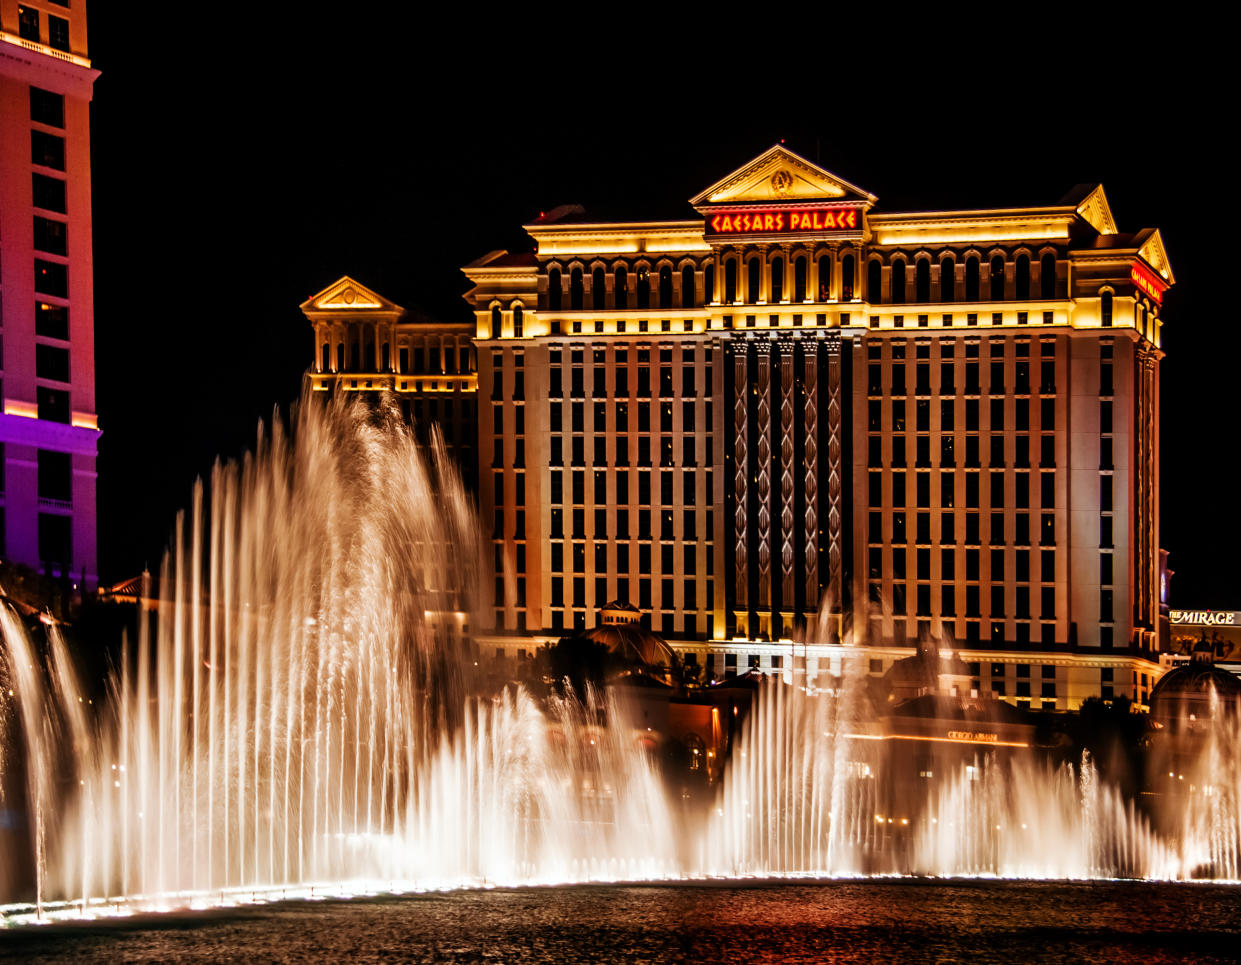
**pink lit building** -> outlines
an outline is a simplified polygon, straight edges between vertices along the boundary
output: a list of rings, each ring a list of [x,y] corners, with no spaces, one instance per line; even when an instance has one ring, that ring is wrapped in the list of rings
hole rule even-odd
[[[90,100],[97,75],[87,56],[85,0],[0,0],[0,391],[0,558],[56,576],[71,576],[92,586],[97,580],[96,491],[97,419],[95,411],[90,136]]]

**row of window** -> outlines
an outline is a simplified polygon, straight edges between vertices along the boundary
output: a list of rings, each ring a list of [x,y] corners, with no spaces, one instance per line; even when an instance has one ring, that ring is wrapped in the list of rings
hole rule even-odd
[[[964,413],[963,426],[967,433],[986,431],[994,433],[1006,432],[1055,431],[1057,408],[1054,393],[1036,400],[1037,406],[1031,406],[1031,399],[1019,396],[1013,399],[1010,407],[1008,396],[990,399],[985,410],[979,398],[965,398],[960,409]],[[884,404],[881,399],[871,397],[867,404],[868,431],[902,433],[911,429],[915,432],[956,432],[956,415],[959,410],[954,399],[941,399],[939,405],[933,407],[929,398],[916,398],[912,403],[904,397],[892,399],[888,408],[890,420],[886,429],[883,423]],[[1038,428],[1032,431],[1031,411],[1038,414]],[[988,415],[987,428],[983,430],[981,416],[984,410]],[[913,420],[907,418],[912,407]],[[939,416],[933,421],[932,414]]]
[[[914,584],[914,615],[918,617],[956,617],[957,587],[952,583],[941,583],[938,612],[932,611],[932,586],[927,583]],[[1031,610],[1031,587],[1023,584],[1012,587],[1014,603],[1013,617],[1018,620],[1034,620]],[[964,611],[961,615],[967,618],[983,618],[981,607],[981,586],[967,584],[964,588]],[[1007,616],[1005,602],[1009,587],[1005,585],[992,585],[990,589],[990,607],[986,616],[993,620]],[[1042,585],[1039,589],[1040,612],[1039,619],[1053,622],[1056,616],[1056,587]],[[891,587],[891,599],[887,601],[893,614],[908,614],[907,583],[893,583]],[[878,583],[871,583],[872,602],[882,603]]]
[[[923,396],[935,394],[957,394],[956,375],[959,367],[963,374],[962,390],[965,395],[1006,394],[1005,372],[1010,363],[1003,361],[990,361],[988,373],[990,377],[984,390],[980,379],[982,364],[977,360],[960,363],[950,360],[939,362],[939,381],[933,388],[931,379],[932,363],[924,361],[912,363],[898,361],[886,367],[879,363],[870,362],[868,366],[868,394],[872,396],[888,395],[903,396],[910,394],[907,376],[911,368],[914,376],[913,394]],[[1037,369],[1039,377],[1037,384],[1031,383],[1032,363],[1028,360],[1017,360],[1010,365],[1013,375],[1012,392],[1017,395],[1041,394],[1054,395],[1056,391],[1056,361],[1044,358]]]
[[[42,44],[64,52],[70,52],[69,19],[47,13],[47,32],[46,37],[41,33],[40,24],[41,12],[36,8],[25,5],[18,5],[18,20],[19,36],[23,39]],[[67,0],[48,0],[62,6],[68,6]]]
[[[611,431],[621,433],[630,431],[630,402],[609,403],[596,400],[592,406],[592,428],[595,435],[608,432],[608,421],[612,423]],[[679,431],[689,433],[695,432],[697,403],[690,399],[682,401],[680,407],[681,417]],[[652,404],[648,402],[634,403],[637,431],[646,433],[652,430]],[[674,432],[675,403],[665,401],[654,407],[658,410],[660,431],[666,433]],[[564,432],[564,403],[552,400],[549,404],[549,428],[552,433]],[[585,403],[573,402],[569,405],[571,433],[585,432]],[[712,424],[713,401],[708,399],[703,403],[705,428],[709,431]],[[498,410],[495,419],[495,433],[502,432],[500,414]],[[517,433],[521,433],[524,420],[519,413]],[[525,407],[515,406],[519,412]],[[612,416],[608,420],[609,409]]]
[[[967,509],[980,509],[980,472],[941,472],[938,507],[951,508],[955,505],[958,488],[964,489],[964,504]],[[872,471],[869,475],[869,491],[870,505],[877,507],[885,504],[883,497],[885,486],[888,491],[887,505],[897,508],[905,508],[907,499],[907,472],[898,470],[888,472]],[[1013,494],[1013,509],[1031,509],[1031,472],[1012,472]],[[996,509],[1004,508],[1009,471],[996,470],[989,473],[989,508]],[[1056,477],[1054,471],[1038,472],[1039,508],[1046,510],[1055,507]],[[914,505],[920,509],[932,508],[931,497],[932,485],[931,472],[915,472],[914,477]]]
[[[1051,549],[1037,550],[992,548],[986,553],[977,548],[958,550],[950,547],[940,549],[938,556],[940,564],[939,579],[946,581],[956,580],[958,556],[964,555],[964,578],[966,582],[1000,582],[1008,579],[1009,567],[1005,564],[1008,558],[1012,558],[1011,578],[1018,583],[1040,582],[1048,584],[1056,582],[1056,551]],[[895,551],[872,545],[868,550],[869,579],[879,580],[885,572],[890,572],[893,579],[904,581],[907,577],[907,553],[903,550]],[[915,554],[915,567],[913,575],[916,580],[932,580],[933,549],[920,547]],[[985,559],[990,567],[984,575],[981,564]]]
[[[873,256],[867,265],[867,299],[872,304],[930,303],[932,299],[932,263],[929,257],[917,258],[910,280],[905,257],[896,254],[891,261],[888,297],[884,297],[881,259]],[[978,256],[971,255],[965,259],[962,299],[958,298],[957,264],[952,255],[942,258],[936,267],[940,302],[980,301],[982,293],[982,264]],[[1006,258],[996,253],[988,263],[987,292],[990,301],[1004,301],[1009,293],[1006,274]],[[1031,257],[1024,253],[1015,258],[1011,296],[1016,301],[1031,301]],[[1040,260],[1039,299],[1052,301],[1056,296],[1056,255],[1047,252]]]
[[[399,347],[396,373],[400,374],[421,375],[425,374],[468,375],[475,371],[473,349],[467,345],[454,346],[450,344],[443,347],[418,345],[411,350],[408,346]],[[373,327],[364,325],[349,330],[336,344],[336,372],[391,371],[391,348],[388,342],[382,342],[377,349]],[[325,340],[320,347],[320,372],[331,371],[331,343]]]
[[[639,470],[636,474],[636,499],[631,498],[630,473],[623,468],[612,472],[596,469],[593,474],[593,489],[587,498],[587,473],[581,470],[569,472],[570,482],[567,493],[571,498],[569,505],[584,506],[611,502],[628,503],[633,502],[640,506],[651,506],[652,485],[651,472]],[[671,471],[658,472],[660,503],[666,506],[677,505],[675,493],[675,473]],[[558,470],[549,474],[550,503],[556,506],[566,503],[565,473]],[[680,505],[691,507],[695,506],[697,474],[692,470],[683,470]],[[494,476],[495,504],[503,503],[504,474],[497,472]],[[518,473],[515,477],[516,504],[524,503],[524,474]],[[709,495],[713,490],[713,470],[707,469],[704,474],[704,488]],[[609,476],[613,481],[613,487],[608,486]]]
[[[746,259],[745,299],[739,293],[739,256],[725,256],[723,263],[723,303],[805,303],[808,299],[809,260],[804,254],[793,257],[791,279],[786,278],[785,258],[779,254],[766,261],[760,252]],[[867,299],[873,304],[931,303],[932,299],[932,260],[928,257],[917,258],[910,274],[905,255],[893,255],[889,266],[890,283],[885,298],[882,257],[875,255],[867,263]],[[645,265],[634,269],[634,306],[640,310],[653,308],[668,309],[697,307],[704,299],[695,286],[695,266],[686,264],[676,273],[670,265],[660,266],[654,280]],[[967,256],[959,281],[956,259],[948,254],[934,266],[940,302],[981,301],[983,289],[982,260],[976,255]],[[611,273],[612,291],[607,288],[608,271],[597,265],[590,274],[589,307],[595,311],[630,308],[629,270],[617,265]],[[1004,301],[1009,295],[1006,257],[995,253],[987,264],[987,293],[991,301]],[[1011,297],[1018,301],[1032,300],[1031,257],[1023,252],[1014,260]],[[1048,301],[1056,297],[1056,256],[1049,251],[1039,261],[1038,298]],[[581,267],[573,267],[568,274],[568,309],[578,311],[587,309],[587,277]],[[564,276],[559,266],[548,269],[547,307],[554,312],[564,308]],[[831,297],[832,255],[824,254],[818,259],[818,300],[825,301]],[[841,258],[841,300],[853,299],[856,264],[852,253]],[[714,297],[714,266],[704,268],[704,294]]]
[[[872,510],[869,515],[869,543],[909,544],[909,530],[906,512],[899,510],[891,512],[887,517],[888,528],[885,536],[883,512]],[[932,536],[932,514],[928,512],[916,512],[914,520],[913,544],[930,545],[956,543],[956,514],[948,512],[939,513],[939,533],[937,537]],[[1030,513],[1019,511],[1011,516],[1012,543],[1019,546],[1032,546]],[[985,542],[981,537],[981,514],[976,511],[964,512],[963,544],[980,547]],[[1005,511],[990,512],[989,544],[1005,543],[1008,530]],[[1037,517],[1039,543],[1045,546],[1055,546],[1055,513],[1044,513]]]

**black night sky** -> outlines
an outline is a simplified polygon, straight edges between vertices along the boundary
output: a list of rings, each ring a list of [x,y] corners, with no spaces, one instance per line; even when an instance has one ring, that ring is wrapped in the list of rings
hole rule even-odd
[[[468,31],[430,35],[425,24],[298,22],[248,11],[234,20],[206,18],[167,33],[110,3],[90,3],[90,54],[100,71],[93,109],[97,402],[102,434],[99,464],[100,568],[105,583],[157,566],[175,513],[217,454],[234,457],[253,443],[257,422],[296,397],[313,348],[299,302],[346,272],[399,303],[448,317],[468,317],[459,267],[491,249],[523,245],[521,225],[557,203],[578,202],[605,218],[689,217],[686,199],[778,140],[878,196],[880,210],[1054,203],[1077,182],[1103,181],[1121,231],[1160,227],[1178,282],[1165,303],[1162,434],[1162,544],[1172,552],[1174,606],[1241,609],[1231,563],[1241,542],[1233,418],[1238,340],[1226,237],[1236,224],[1235,163],[1224,147],[1223,104],[1235,91],[1219,49],[1179,31],[1149,31],[1103,44],[1061,36],[1042,49],[974,54],[958,76],[943,73],[955,59],[947,50],[839,76],[828,66],[797,71],[795,85],[774,66],[736,72],[688,42],[662,61],[654,50],[581,56],[570,38],[538,48],[467,43]]]

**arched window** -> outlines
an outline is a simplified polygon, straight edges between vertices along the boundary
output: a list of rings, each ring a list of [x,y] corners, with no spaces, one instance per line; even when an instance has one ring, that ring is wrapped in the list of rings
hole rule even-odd
[[[592,307],[596,310],[603,311],[606,307],[606,293],[605,272],[602,267],[596,267],[592,273]]]
[[[955,283],[955,260],[949,256],[940,262],[940,293],[942,302],[952,302],[956,300]]]
[[[578,312],[584,308],[584,290],[583,273],[581,267],[576,267],[571,270],[570,279],[570,309]]]
[[[1005,282],[1004,273],[1004,257],[998,254],[992,257],[990,264],[990,301],[1002,301],[1004,297]]]
[[[894,259],[891,266],[891,295],[890,299],[893,304],[900,304],[905,301],[906,287],[906,279],[905,262],[901,259]]]
[[[878,304],[882,302],[881,291],[881,264],[878,258],[870,260],[868,264],[867,289],[867,298],[873,304]]]
[[[337,358],[337,367],[336,369],[338,372],[345,371],[345,346],[343,342],[337,343],[337,350],[336,354]]]
[[[386,372],[390,371],[390,347],[389,343],[385,342],[382,345],[381,358],[382,360],[381,371]]]
[[[980,301],[980,266],[979,259],[971,255],[967,260],[966,266],[965,289],[965,296],[967,301]]]
[[[1141,326],[1140,330],[1142,335],[1145,337],[1148,333],[1148,311],[1145,305],[1142,305],[1141,310]]]
[[[818,259],[818,287],[817,300],[821,302],[828,301],[831,297],[832,288],[831,283],[832,259],[830,254],[824,253]],[[848,281],[844,277],[842,272],[842,283],[847,285]]]
[[[782,257],[777,256],[771,263],[771,303],[778,303],[784,300],[784,261]]]
[[[714,263],[708,263],[704,269],[704,282],[703,297],[704,303],[709,303],[715,299],[715,288]]]
[[[636,296],[636,307],[639,309],[649,309],[650,305],[650,284],[649,273],[646,268],[638,268],[636,274],[636,284],[635,288]]]
[[[501,308],[497,305],[492,307],[491,312],[491,338],[497,339],[502,337],[502,329]]]
[[[695,279],[695,273],[693,265],[687,265],[682,269],[681,292],[681,306],[684,308],[694,308],[696,304]]]
[[[807,264],[805,256],[798,256],[794,261],[794,278],[793,301],[797,303],[802,303],[806,301],[807,272]]]
[[[320,371],[325,372],[329,370],[330,366],[330,347],[329,343],[325,342],[322,344]]]
[[[560,311],[562,303],[561,278],[561,273],[559,269],[553,268],[548,272],[548,305],[550,311]]]
[[[1017,257],[1015,268],[1015,298],[1019,301],[1030,300],[1030,260],[1027,255],[1022,254]]]
[[[1056,259],[1054,254],[1048,253],[1041,258],[1040,279],[1041,298],[1047,300],[1055,299],[1056,279]]]
[[[1101,325],[1104,327],[1111,327],[1113,323],[1113,294],[1109,291],[1104,291],[1101,296]]]
[[[916,262],[915,277],[915,301],[920,304],[930,303],[930,263],[928,258],[921,258]]]
[[[728,258],[725,263],[724,294],[724,300],[726,304],[731,304],[737,301],[738,277],[738,267],[736,258]]]
[[[659,269],[659,308],[664,309],[672,307],[672,271],[669,266],[665,265]]]
[[[627,269],[623,266],[618,266],[615,270],[614,284],[615,304],[615,308],[620,309],[628,309]]]
[[[364,331],[363,340],[363,363],[365,371],[371,372],[376,370],[376,353],[375,336],[373,331],[368,325]]]
[[[760,299],[761,283],[761,263],[760,258],[756,256],[749,261],[748,266],[747,301],[751,303],[755,303]]]
[[[523,308],[521,304],[514,304],[512,309],[513,325],[513,336],[519,338],[523,336]]]
[[[855,260],[853,254],[847,254],[842,258],[841,279],[841,300],[852,300],[854,296],[855,276]],[[825,256],[820,262],[820,284],[823,285],[823,262],[827,260],[828,291],[830,295],[830,276],[831,268],[830,259]]]

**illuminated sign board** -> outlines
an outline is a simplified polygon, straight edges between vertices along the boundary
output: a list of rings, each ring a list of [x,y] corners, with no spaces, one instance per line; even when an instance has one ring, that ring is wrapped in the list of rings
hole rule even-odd
[[[1241,612],[1233,611],[1201,611],[1179,610],[1169,610],[1169,620],[1172,625],[1213,626],[1232,626],[1241,627]]]
[[[1234,661],[1241,659],[1241,611],[1181,610],[1169,610],[1170,630],[1166,652],[1188,656],[1208,650],[1215,660]]]
[[[862,222],[862,208],[809,208],[805,209],[746,209],[715,214],[708,220],[706,234],[711,235],[742,234],[813,233],[818,232],[860,230]]]
[[[1166,284],[1161,278],[1138,263],[1134,263],[1131,267],[1131,280],[1138,289],[1152,299],[1158,304],[1162,304],[1162,297]]]
[[[963,731],[952,730],[947,732],[947,736],[950,740],[977,743],[998,743],[998,735],[994,733]]]

